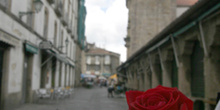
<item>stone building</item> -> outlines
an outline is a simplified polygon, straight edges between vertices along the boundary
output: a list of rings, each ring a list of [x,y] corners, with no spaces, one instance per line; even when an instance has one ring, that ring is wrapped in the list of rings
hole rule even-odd
[[[77,28],[78,26],[77,35],[78,35],[77,39],[76,43],[77,41],[76,50],[76,59],[75,64],[76,62],[75,70],[76,68],[75,81],[75,86],[80,86],[80,75],[82,72],[82,68],[81,68],[83,65],[82,59],[85,52],[86,41],[85,32],[85,21],[87,12],[86,9],[85,4],[85,0],[77,0],[79,1],[78,4],[78,23]]]
[[[33,102],[33,95],[35,91],[40,88],[46,88],[48,89],[60,87],[73,87],[75,82],[75,67],[78,37],[77,31],[78,25],[78,19],[81,19],[78,15],[78,5],[81,0],[0,0],[0,70],[0,110],[11,110],[21,105],[21,104]],[[35,6],[40,6],[36,4],[43,4],[39,11]]]
[[[128,25],[127,30],[127,37],[125,38],[127,50],[127,58],[131,57],[131,56],[145,44],[151,40],[152,38],[177,17],[179,16],[198,0],[127,0],[126,4],[129,11]]]
[[[82,70],[84,74],[90,74],[100,76],[105,76],[107,77],[111,75],[116,73],[116,69],[119,65],[120,61],[120,55],[117,53],[112,52],[95,46],[95,44],[88,44],[87,46],[87,50],[85,54],[86,58],[84,64],[85,68],[84,66],[83,70]]]
[[[220,41],[219,37],[220,33],[220,16],[219,12],[220,6],[220,0],[202,0],[197,3],[166,27],[151,40],[147,43],[133,55],[124,63],[116,69],[120,72],[119,76],[122,75],[127,77],[122,79],[126,82],[126,86],[131,89],[141,90],[144,91],[148,89],[153,88],[160,85],[171,87],[176,87],[183,93],[187,96],[194,101],[194,110],[214,110],[216,103],[217,94],[220,90],[219,86],[220,84],[219,76],[220,70],[219,68],[220,64]]]

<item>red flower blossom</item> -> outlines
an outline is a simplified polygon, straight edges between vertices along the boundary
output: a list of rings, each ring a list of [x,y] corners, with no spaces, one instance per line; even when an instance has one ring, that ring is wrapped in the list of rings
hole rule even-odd
[[[129,110],[193,110],[193,101],[192,101],[184,95],[176,88],[174,88],[164,87],[160,85],[155,88],[147,90],[146,92],[136,91],[130,91],[126,92],[126,96],[128,105],[129,106]]]

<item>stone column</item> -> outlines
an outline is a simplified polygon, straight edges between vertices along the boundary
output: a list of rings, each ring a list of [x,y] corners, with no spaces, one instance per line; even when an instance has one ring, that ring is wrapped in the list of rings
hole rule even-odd
[[[158,64],[154,64],[153,66],[152,75],[152,88],[154,88],[158,86],[159,85],[160,85],[159,77],[160,67],[159,68]]]
[[[145,74],[144,72],[145,76],[145,82],[144,80],[145,84],[145,88],[143,89],[147,90],[151,88],[152,79],[151,81],[152,77],[152,74],[150,69],[150,65],[149,64],[146,68],[145,70],[144,68]]]
[[[178,71],[178,79],[179,83],[178,84],[179,90],[184,94],[188,96],[191,96],[191,82],[190,80],[191,76],[190,78],[191,70],[191,65],[190,56],[183,55],[179,57],[181,58],[179,59],[181,59]]]
[[[162,74],[163,72],[162,76],[163,80],[162,79],[163,83],[163,86],[170,87],[172,86],[171,74],[172,70],[171,62],[167,61],[165,61],[163,62],[164,68],[162,70]]]
[[[171,78],[172,72],[172,66],[171,61],[174,60],[172,51],[170,51],[166,49],[162,50],[161,51],[161,55],[160,59],[162,60],[162,64],[160,65],[164,65],[162,67],[162,80],[163,82],[162,81],[163,86],[170,87],[172,86],[172,82]]]

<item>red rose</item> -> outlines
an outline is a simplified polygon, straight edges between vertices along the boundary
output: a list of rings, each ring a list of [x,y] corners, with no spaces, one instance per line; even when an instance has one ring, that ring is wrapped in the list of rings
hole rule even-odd
[[[164,87],[160,85],[155,88],[147,90],[146,92],[136,91],[130,91],[126,92],[126,96],[128,105],[129,106],[129,110],[193,110],[193,101],[192,101],[184,95],[176,88],[174,88]]]

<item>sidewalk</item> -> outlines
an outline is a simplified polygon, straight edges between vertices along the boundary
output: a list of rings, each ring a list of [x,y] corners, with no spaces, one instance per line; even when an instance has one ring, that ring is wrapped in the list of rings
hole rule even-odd
[[[108,98],[107,95],[107,88],[104,88],[94,87],[90,89],[84,88],[79,88],[75,89],[75,92],[72,98],[66,99],[61,100],[57,102],[56,101],[52,101],[48,103],[44,103],[43,101],[40,101],[40,104],[26,104],[15,110],[126,110],[128,109],[125,97],[120,97],[116,96],[113,98]]]

